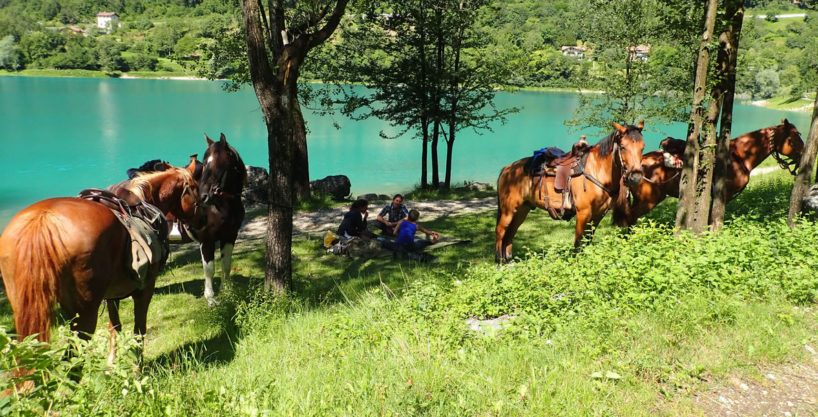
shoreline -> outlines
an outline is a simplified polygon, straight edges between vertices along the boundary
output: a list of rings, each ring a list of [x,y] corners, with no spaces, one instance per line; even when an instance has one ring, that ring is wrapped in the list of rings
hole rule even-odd
[[[101,71],[91,70],[66,70],[44,69],[35,69],[33,70],[23,70],[19,72],[13,72],[5,70],[0,70],[0,77],[39,77],[72,78],[114,79],[137,80],[162,80],[185,81],[226,81],[224,80],[212,80],[192,75],[164,74],[160,73],[152,74],[143,72],[136,75],[124,73],[117,77],[111,77]],[[508,86],[503,85],[496,90],[514,93],[518,91],[527,92],[545,92],[591,94],[601,94],[605,92],[592,90],[581,91],[577,88],[566,87]],[[804,99],[804,106],[788,108],[781,108],[776,104],[770,102],[777,99],[775,98],[764,100],[738,99],[738,103],[776,110],[798,112],[812,112],[814,104],[813,100]],[[322,84],[321,80],[310,80],[306,83],[315,84]]]

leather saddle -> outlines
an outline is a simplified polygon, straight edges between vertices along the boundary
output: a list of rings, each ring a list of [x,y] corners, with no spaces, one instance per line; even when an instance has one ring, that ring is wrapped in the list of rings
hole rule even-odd
[[[84,189],[79,193],[78,198],[93,201],[104,205],[112,211],[129,233],[131,240],[131,274],[140,289],[144,288],[149,278],[151,266],[158,264],[164,264],[169,254],[168,223],[163,213],[153,205],[143,202],[132,205],[106,189]]]
[[[580,141],[574,144],[570,152],[566,152],[556,147],[544,148],[534,152],[529,168],[532,180],[538,180],[537,187],[541,195],[545,191],[545,202],[546,208],[552,218],[568,220],[573,216],[573,196],[570,189],[570,179],[584,173],[583,167],[589,146],[585,140],[585,136],[581,136]],[[554,177],[553,188],[558,193],[563,194],[563,202],[558,213],[555,207],[551,206],[548,196],[548,188],[545,183],[544,177]],[[566,209],[570,210],[566,218]]]

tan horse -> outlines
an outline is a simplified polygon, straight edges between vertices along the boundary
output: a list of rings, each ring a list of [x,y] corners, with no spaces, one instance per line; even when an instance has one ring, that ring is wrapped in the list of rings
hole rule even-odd
[[[72,317],[71,328],[86,339],[95,331],[99,306],[103,299],[109,300],[110,330],[120,329],[119,317],[113,301],[128,297],[134,298],[134,332],[139,335],[145,334],[147,310],[154,291],[155,279],[163,262],[151,266],[148,278],[141,289],[130,273],[131,239],[127,230],[109,207],[101,203],[78,198],[53,198],[38,202],[24,209],[13,218],[0,237],[0,269],[14,314],[16,332],[22,337],[34,334],[42,341],[50,341],[50,329],[53,319],[53,305],[58,302],[68,317]],[[125,192],[199,226],[203,221],[197,211],[199,201],[197,185],[188,171],[180,167],[165,171],[141,175],[123,186],[120,192]]]
[[[730,142],[731,164],[727,172],[727,184],[728,202],[745,188],[750,179],[750,172],[771,154],[776,158],[781,166],[787,169],[793,164],[798,162],[804,149],[804,143],[796,127],[784,118],[781,124],[761,129],[741,135]],[[616,205],[614,216],[619,226],[633,225],[640,218],[669,196],[678,198],[681,169],[666,166],[663,151],[654,151],[644,155],[642,161],[645,180],[631,188],[633,199],[630,205]],[[676,154],[683,152],[685,141],[668,137],[662,144],[677,148]],[[788,163],[782,159],[781,154],[789,157],[792,161]]]
[[[582,243],[583,237],[591,238],[593,230],[590,226],[596,227],[619,195],[622,183],[638,184],[642,177],[641,158],[644,144],[641,132],[645,122],[640,122],[637,126],[613,124],[615,128],[614,132],[589,149],[584,160],[584,174],[572,178],[569,183],[574,199],[573,206],[569,211],[576,214],[577,219],[574,243],[577,247]],[[497,263],[512,259],[512,242],[515,234],[532,208],[563,207],[563,196],[554,190],[554,177],[545,177],[540,184],[540,177],[531,176],[529,167],[532,157],[519,160],[503,168],[498,179],[498,210],[496,230],[495,255]],[[547,206],[545,198],[550,199]]]

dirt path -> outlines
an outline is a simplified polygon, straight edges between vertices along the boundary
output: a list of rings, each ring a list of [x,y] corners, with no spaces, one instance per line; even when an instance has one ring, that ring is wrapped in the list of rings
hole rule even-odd
[[[789,416],[818,415],[818,364],[818,356],[810,345],[804,345],[813,360],[806,363],[776,366],[760,370],[763,377],[759,379],[741,379],[734,377],[729,379],[728,383],[719,388],[708,391],[695,396],[694,403],[708,416]]]
[[[481,211],[496,210],[496,197],[487,197],[462,200],[413,201],[407,203],[407,208],[420,210],[422,221],[431,221],[441,217]],[[312,212],[299,212],[294,215],[293,224],[295,234],[313,234],[318,235],[328,230],[336,230],[348,208],[344,208],[328,209]],[[247,220],[240,232],[239,239],[255,239],[264,237],[266,216],[259,216]],[[388,203],[384,202],[370,204],[369,221],[374,221],[381,208]]]

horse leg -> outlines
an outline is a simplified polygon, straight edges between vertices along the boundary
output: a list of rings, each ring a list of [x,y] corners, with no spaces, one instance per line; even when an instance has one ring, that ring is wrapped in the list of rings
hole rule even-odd
[[[504,255],[506,260],[512,260],[512,247],[513,239],[521,224],[523,223],[531,209],[531,208],[528,204],[524,204],[518,207],[506,231],[503,241]]]
[[[204,296],[206,299],[209,307],[214,307],[217,303],[214,297],[213,282],[213,278],[215,274],[215,242],[211,241],[207,241],[202,243],[200,247],[202,258],[204,273],[204,277],[205,281],[204,286]]]
[[[496,228],[495,253],[495,260],[497,264],[502,263],[510,259],[510,253],[507,254],[505,246],[507,230],[513,220],[514,214],[514,210],[509,210],[505,207],[501,207],[499,210]]]
[[[110,340],[108,357],[107,362],[108,366],[112,368],[116,354],[116,343],[117,333],[121,331],[122,327],[120,317],[118,312],[119,304],[119,300],[106,300],[106,304],[109,317],[109,324],[108,324]]]
[[[576,214],[576,224],[574,246],[576,250],[580,249],[585,239],[590,239],[593,235],[593,228],[589,228],[588,225],[591,221],[591,214],[590,210],[578,210]]]
[[[232,259],[232,255],[234,247],[234,243],[222,243],[221,246],[221,252],[220,250],[221,257],[220,261],[223,275],[222,282],[222,288],[227,288],[230,283],[230,276]]]

